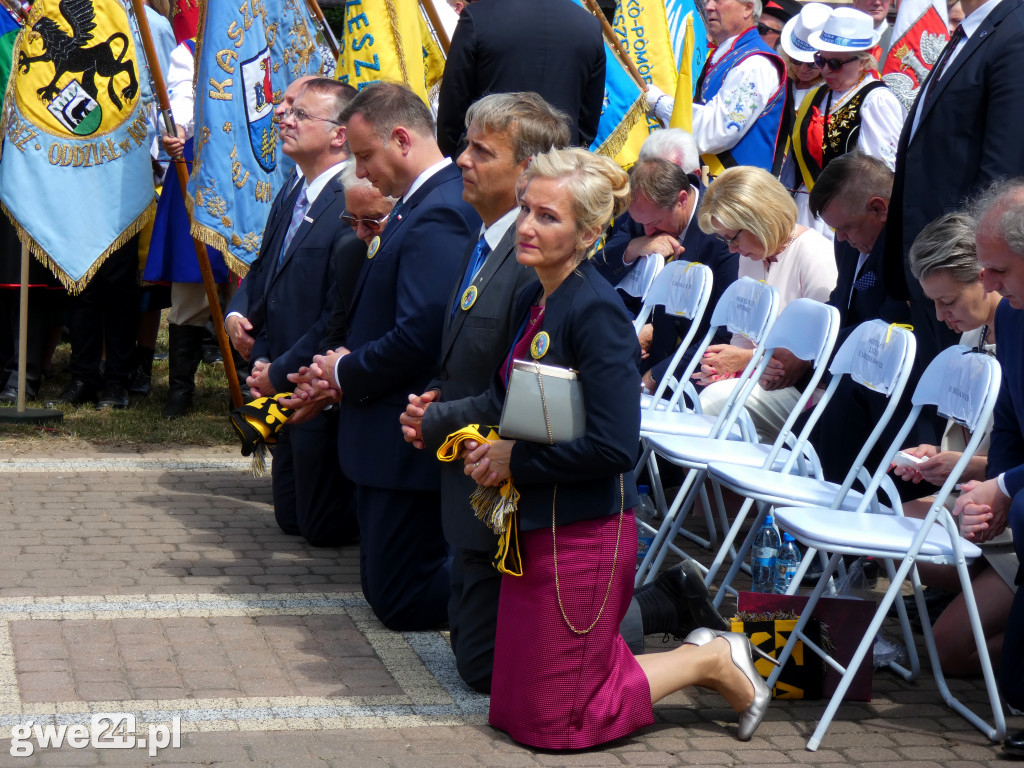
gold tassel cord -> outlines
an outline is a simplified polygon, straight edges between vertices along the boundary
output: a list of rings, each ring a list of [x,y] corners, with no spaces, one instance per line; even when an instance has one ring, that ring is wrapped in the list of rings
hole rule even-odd
[[[255,478],[262,477],[266,470],[266,458],[268,447],[277,444],[277,434],[285,425],[294,410],[280,405],[279,400],[291,397],[291,392],[256,399],[231,412],[230,421],[241,442],[241,451],[243,456],[252,456],[251,476]]]

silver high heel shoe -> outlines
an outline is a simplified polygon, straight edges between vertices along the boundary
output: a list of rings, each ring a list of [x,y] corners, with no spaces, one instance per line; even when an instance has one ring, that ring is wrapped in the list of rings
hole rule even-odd
[[[683,642],[697,646],[702,646],[719,637],[729,642],[732,661],[739,670],[747,677],[754,689],[754,699],[750,706],[739,715],[739,719],[737,737],[742,741],[749,741],[762,721],[771,699],[771,691],[755,667],[753,661],[753,651],[778,666],[778,661],[753,646],[745,635],[739,633],[727,632],[705,628],[699,628],[688,635]]]

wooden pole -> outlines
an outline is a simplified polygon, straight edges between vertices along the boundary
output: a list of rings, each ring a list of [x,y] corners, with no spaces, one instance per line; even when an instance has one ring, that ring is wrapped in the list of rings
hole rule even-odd
[[[223,315],[205,243],[197,238],[193,238],[201,274],[223,362],[233,406],[237,409],[243,405],[243,400],[229,340],[226,334]],[[153,77],[155,94],[158,99],[165,123],[172,135],[176,133],[165,82],[154,47],[142,0],[132,0],[132,4],[149,67]],[[187,194],[188,173],[183,155],[173,159],[183,199]]]
[[[314,16],[336,60],[340,54],[340,46],[317,1],[318,0],[306,0],[307,6]]]
[[[639,72],[635,64],[622,47],[617,39],[613,30],[603,13],[594,0],[584,0],[588,9],[600,22],[606,39],[616,53],[621,62],[640,87],[643,92],[647,92],[648,86]]]
[[[450,41],[435,7],[431,0],[419,0],[420,5],[423,9],[436,35],[443,54],[447,57],[450,49]]]
[[[21,261],[20,266],[21,272],[19,320],[18,369],[17,382],[18,390],[16,408],[18,413],[25,413],[26,406],[27,356],[29,281],[29,255],[28,234],[23,232],[21,238]]]

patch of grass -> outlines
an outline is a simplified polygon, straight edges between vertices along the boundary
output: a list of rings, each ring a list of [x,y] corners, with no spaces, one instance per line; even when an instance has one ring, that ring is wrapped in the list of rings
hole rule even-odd
[[[231,409],[230,396],[222,364],[209,365],[201,363],[197,372],[194,412],[184,417],[170,421],[163,418],[160,411],[165,401],[168,387],[168,363],[166,359],[154,360],[152,392],[147,396],[130,395],[130,408],[98,410],[90,404],[74,407],[61,407],[65,417],[62,425],[49,429],[17,425],[0,425],[0,450],[5,443],[35,441],[52,443],[55,439],[66,446],[81,442],[106,447],[136,446],[143,447],[207,446],[237,445],[237,439],[228,419]],[[29,403],[29,407],[43,407],[46,400],[58,397],[70,381],[67,365],[70,355],[70,345],[64,343],[58,347],[53,359],[54,376],[43,382],[37,401]],[[157,342],[157,354],[167,355],[166,321]]]

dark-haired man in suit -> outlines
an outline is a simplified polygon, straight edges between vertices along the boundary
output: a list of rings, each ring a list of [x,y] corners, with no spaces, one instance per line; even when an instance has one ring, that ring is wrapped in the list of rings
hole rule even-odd
[[[379,619],[391,629],[406,631],[435,628],[446,624],[450,590],[448,549],[441,530],[440,471],[436,459],[404,442],[398,423],[412,392],[423,392],[436,374],[445,313],[450,311],[449,295],[461,276],[459,269],[467,241],[479,230],[480,218],[462,196],[463,185],[459,169],[442,155],[435,140],[433,119],[427,106],[411,91],[393,83],[377,83],[362,90],[341,115],[358,176],[368,179],[384,195],[400,198],[379,237],[371,241],[344,326],[327,332],[332,342],[344,338],[343,345],[314,359],[303,395],[330,393],[340,402],[338,453],[342,471],[355,482],[361,545],[361,579],[364,596]]]
[[[339,177],[348,160],[345,129],[338,118],[355,93],[353,88],[327,78],[307,79],[281,117],[280,130],[283,151],[296,162],[302,178],[280,191],[265,229],[259,256],[229,305],[225,326],[238,352],[254,362],[248,383],[256,396],[290,390],[287,374],[295,372],[316,353],[339,294],[350,294],[364,260],[365,246],[339,217],[345,210],[344,188]],[[275,517],[283,532],[301,535],[314,546],[336,546],[352,539],[357,533],[351,483],[338,470],[332,454],[337,441],[337,414],[331,411],[300,424],[289,424],[279,433],[272,470]]]

